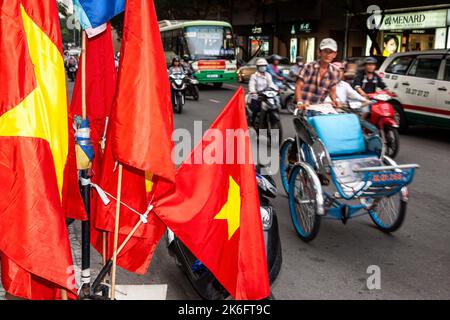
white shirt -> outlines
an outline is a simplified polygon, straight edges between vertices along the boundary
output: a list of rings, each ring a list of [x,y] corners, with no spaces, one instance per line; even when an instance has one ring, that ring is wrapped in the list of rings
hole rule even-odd
[[[364,97],[359,94],[356,90],[352,88],[350,84],[345,81],[341,81],[337,84],[336,88],[337,100],[343,103],[347,103],[353,101],[365,102],[366,100]],[[331,102],[331,98],[329,96],[326,100],[326,102]]]
[[[257,72],[251,76],[249,83],[249,92],[253,94],[258,92],[263,91],[268,88],[272,88],[276,90],[280,89],[273,83],[272,77],[267,71],[263,74],[259,73],[261,72]]]

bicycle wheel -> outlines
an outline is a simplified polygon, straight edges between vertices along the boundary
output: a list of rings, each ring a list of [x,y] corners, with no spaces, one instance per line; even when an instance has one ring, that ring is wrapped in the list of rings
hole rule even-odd
[[[289,199],[291,219],[298,235],[304,242],[309,242],[315,239],[319,231],[321,222],[321,216],[318,215],[319,207],[323,205],[323,196],[319,180],[312,169],[306,164],[299,164],[294,167],[291,172],[289,188]]]
[[[370,216],[373,221],[378,228],[382,231],[386,233],[392,233],[398,230],[403,224],[405,219],[407,208],[407,203],[402,197],[401,192],[395,195],[388,198],[384,198],[380,200],[374,209],[369,211]]]

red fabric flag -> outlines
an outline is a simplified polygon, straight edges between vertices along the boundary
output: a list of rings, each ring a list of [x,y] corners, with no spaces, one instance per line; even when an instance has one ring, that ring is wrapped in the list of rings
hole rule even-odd
[[[107,140],[107,148],[101,174],[100,187],[116,198],[118,177],[116,161],[124,165],[121,200],[122,204],[120,222],[120,245],[141,218],[138,214],[145,214],[150,203],[161,195],[152,192],[154,187],[164,185],[164,190],[172,190],[175,180],[175,166],[171,158],[173,144],[171,137],[173,130],[173,115],[171,103],[170,90],[161,38],[153,1],[141,0],[127,0],[126,5],[119,77],[116,97],[113,105]],[[130,242],[118,258],[118,265],[132,272],[143,274],[147,271],[153,253],[166,228],[164,224],[151,212],[148,218],[148,223],[140,227]],[[95,225],[97,229],[106,231],[108,235],[108,257],[112,256],[113,237],[116,206],[115,199],[106,207],[98,198],[96,209]],[[96,248],[100,249],[97,241]]]
[[[30,299],[54,299],[60,297],[60,289],[65,288],[73,295],[73,266],[63,204],[66,203],[64,188],[67,182],[67,160],[70,153],[69,146],[67,98],[61,40],[57,7],[54,1],[9,0],[0,2],[0,72],[2,87],[2,93],[0,99],[0,182],[0,254],[2,262],[2,282],[6,291],[15,296]]]
[[[176,182],[176,193],[160,200],[155,205],[155,212],[160,218],[181,240],[204,265],[208,268],[235,299],[254,300],[268,298],[270,291],[268,272],[255,170],[251,153],[251,146],[245,112],[244,92],[242,87],[236,94],[188,159],[177,171]],[[202,163],[198,163],[199,155],[203,158]],[[233,138],[234,133],[239,138]]]
[[[101,145],[105,130],[106,124],[110,114],[116,89],[117,74],[115,66],[114,50],[113,45],[111,27],[108,22],[107,30],[93,38],[87,38],[86,45],[86,96],[87,114],[91,124],[91,139],[95,152],[95,156],[92,169],[94,174],[93,181],[96,180],[95,175],[99,173],[103,154]],[[71,112],[76,116],[82,116],[82,97],[81,92],[82,76],[81,74],[82,62],[80,58],[79,70],[74,88],[71,105]]]
[[[113,153],[116,160],[122,163],[146,172],[150,172],[155,176],[171,182],[175,182],[175,167],[171,158],[173,143],[171,139],[173,131],[173,115],[169,82],[167,74],[166,61],[163,48],[155,9],[153,1],[143,0],[127,0],[126,5],[118,89],[111,120]]]

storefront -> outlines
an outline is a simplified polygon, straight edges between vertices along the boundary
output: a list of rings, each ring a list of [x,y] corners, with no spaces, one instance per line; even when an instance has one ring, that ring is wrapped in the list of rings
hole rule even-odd
[[[257,25],[253,26],[238,26],[234,28],[235,37],[237,41],[237,45],[239,49],[241,59],[247,60],[254,56],[266,56],[270,54],[273,50],[273,33],[274,27],[270,25]]]
[[[382,22],[380,16],[376,22],[379,27],[378,42],[383,56],[387,57],[394,53],[412,51],[419,51],[449,48],[450,41],[449,22],[449,9],[442,9],[438,10],[420,11],[386,14]],[[367,37],[366,51],[366,55],[370,55],[371,40]]]
[[[297,56],[302,56],[305,62],[309,62],[314,61],[315,57],[316,47],[316,38],[315,33],[317,33],[318,25],[317,21],[312,21],[302,20],[292,25],[291,29],[290,50],[289,48],[290,59],[293,64]]]

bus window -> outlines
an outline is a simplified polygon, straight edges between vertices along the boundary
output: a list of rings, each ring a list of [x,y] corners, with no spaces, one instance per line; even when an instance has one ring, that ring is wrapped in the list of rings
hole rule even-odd
[[[185,28],[185,34],[190,54],[197,59],[215,59],[219,58],[226,59],[234,59],[235,54],[234,49],[232,33],[230,28],[219,26],[191,26]]]

